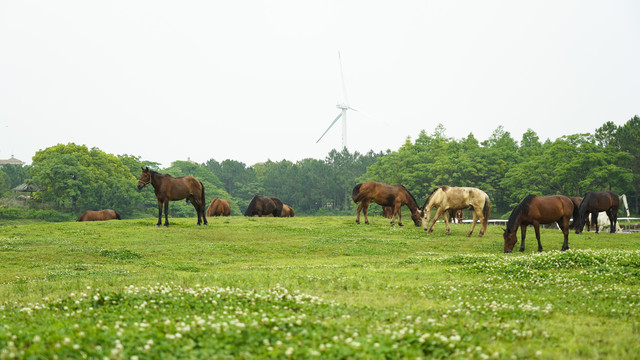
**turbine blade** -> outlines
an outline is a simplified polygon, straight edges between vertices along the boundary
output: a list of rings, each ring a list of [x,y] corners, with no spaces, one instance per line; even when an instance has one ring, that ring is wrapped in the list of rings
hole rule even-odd
[[[327,129],[317,141],[316,143],[318,143],[331,128],[339,119],[342,115],[342,111],[334,120],[331,124]]]

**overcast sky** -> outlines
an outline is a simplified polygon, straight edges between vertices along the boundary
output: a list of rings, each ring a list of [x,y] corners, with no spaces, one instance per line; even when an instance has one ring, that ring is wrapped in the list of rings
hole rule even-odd
[[[501,124],[517,141],[529,127],[543,139],[584,132],[592,132],[608,120],[620,125],[640,112],[640,0],[566,1],[294,1],[0,1],[0,160],[14,156],[29,163],[36,151],[61,143],[83,144],[114,154],[130,154],[168,166],[175,160],[235,159],[250,165],[268,160],[324,159],[332,148],[341,148],[341,126],[338,122],[317,145],[316,141],[340,112],[335,105],[343,100],[338,52],[341,56],[349,104],[362,112],[348,114],[348,147],[350,151],[395,150],[410,136],[414,140],[423,128],[431,134],[439,122],[447,128],[446,135],[459,139],[471,133],[482,142]]]

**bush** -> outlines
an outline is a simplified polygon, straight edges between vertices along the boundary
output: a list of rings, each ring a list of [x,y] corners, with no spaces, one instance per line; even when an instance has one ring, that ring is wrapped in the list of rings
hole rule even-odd
[[[14,208],[0,207],[0,219],[12,220],[21,219],[33,219],[54,222],[74,221],[76,219],[74,214],[66,213],[54,210],[40,210],[34,209]]]

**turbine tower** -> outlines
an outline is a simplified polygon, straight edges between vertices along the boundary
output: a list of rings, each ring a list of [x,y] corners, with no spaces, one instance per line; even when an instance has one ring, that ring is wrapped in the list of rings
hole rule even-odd
[[[343,90],[344,101],[341,103],[339,103],[335,106],[342,111],[338,115],[333,121],[324,133],[319,138],[316,143],[318,143],[340,118],[342,118],[342,144],[343,148],[347,148],[347,110],[359,111],[348,105],[350,104],[348,102],[347,93],[343,74],[340,51],[338,52],[340,65],[340,72]]]

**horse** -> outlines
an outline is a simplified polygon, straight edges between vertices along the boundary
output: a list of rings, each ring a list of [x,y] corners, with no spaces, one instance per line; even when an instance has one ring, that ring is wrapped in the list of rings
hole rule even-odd
[[[462,223],[463,212],[462,210],[458,210],[451,209],[447,210],[449,217],[451,223]]]
[[[404,204],[411,210],[411,217],[416,227],[420,225],[420,216],[417,202],[411,193],[402,185],[389,185],[372,181],[357,184],[352,191],[352,198],[355,203],[359,203],[357,210],[356,224],[360,224],[360,211],[363,210],[365,220],[365,224],[369,224],[367,213],[368,207],[371,200],[382,206],[389,206],[393,207],[391,221],[391,225],[394,226],[396,213],[398,216],[398,225],[403,226],[401,218],[401,208]]]
[[[480,220],[481,228],[479,236],[483,236],[486,232],[490,214],[491,204],[488,195],[483,191],[479,189],[470,187],[450,187],[445,185],[436,189],[430,194],[422,208],[422,223],[424,230],[428,230],[429,234],[433,232],[433,228],[435,223],[442,213],[445,212],[444,219],[446,227],[445,235],[450,233],[449,216],[445,211],[450,210],[460,210],[470,208],[473,210],[473,220],[471,228],[466,235],[468,238],[473,233],[478,219]],[[431,215],[431,211],[434,207],[438,209],[432,221],[430,219]],[[428,227],[430,220],[432,224]]]
[[[595,224],[595,233],[599,234],[598,221],[598,213],[604,211],[607,215],[610,221],[611,227],[610,232],[615,233],[617,221],[617,216],[619,205],[619,196],[611,191],[606,191],[592,192],[594,191],[586,193],[579,207],[579,216],[578,220],[579,224],[577,225],[576,232],[578,234],[582,232],[582,228],[587,214],[591,214],[591,219]]]
[[[111,209],[105,209],[103,210],[95,211],[91,210],[87,210],[81,214],[77,220],[77,222],[86,221],[101,221],[117,219],[118,220],[122,220],[121,215],[117,212]]]
[[[382,216],[386,218],[391,219],[391,218],[393,214],[393,207],[391,206],[383,206],[382,209]]]
[[[540,224],[548,224],[557,222],[564,235],[564,241],[561,250],[564,251],[569,249],[568,242],[568,236],[571,216],[576,220],[578,216],[578,208],[574,206],[574,202],[568,197],[563,195],[543,196],[539,196],[530,194],[523,199],[512,211],[503,234],[504,242],[504,253],[511,253],[517,241],[516,231],[520,225],[522,241],[519,251],[523,252],[525,248],[526,226],[533,225],[538,243],[538,252],[542,252],[542,246],[540,240]]]
[[[230,205],[228,201],[224,199],[214,198],[208,208],[206,214],[207,217],[218,216],[230,216]]]
[[[281,217],[294,217],[295,215],[294,209],[291,207],[285,204],[283,204],[282,210]]]
[[[270,214],[276,217],[281,217],[282,214],[283,204],[281,200],[275,197],[263,197],[256,194],[252,199],[245,212],[243,216],[256,216],[260,217],[265,216]]]
[[[142,171],[137,187],[140,190],[150,183],[153,186],[158,205],[158,220],[156,227],[161,226],[162,212],[162,208],[164,204],[165,220],[164,227],[169,227],[168,214],[169,201],[186,199],[187,202],[191,202],[195,209],[198,217],[197,225],[201,225],[202,221],[207,225],[205,213],[206,202],[205,197],[205,190],[202,182],[191,176],[173,177],[167,174],[162,174],[145,167]]]

